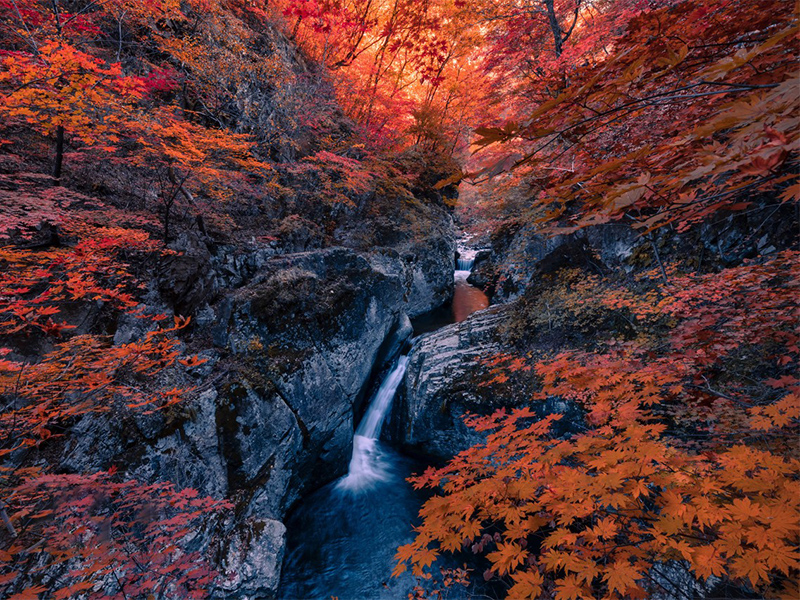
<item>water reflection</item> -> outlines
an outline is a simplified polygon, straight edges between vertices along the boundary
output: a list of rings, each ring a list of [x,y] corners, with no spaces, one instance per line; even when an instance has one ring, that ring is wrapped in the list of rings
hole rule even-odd
[[[489,302],[488,297],[479,289],[467,283],[467,279],[469,275],[470,271],[456,271],[455,276],[455,287],[452,305],[452,311],[453,321],[457,323],[463,321],[470,315],[477,311],[489,307]]]

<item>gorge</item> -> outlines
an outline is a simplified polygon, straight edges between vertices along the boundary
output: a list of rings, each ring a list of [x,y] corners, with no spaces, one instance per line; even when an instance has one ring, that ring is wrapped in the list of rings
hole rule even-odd
[[[423,464],[403,455],[395,448],[380,440],[383,423],[392,409],[393,400],[404,380],[407,367],[416,351],[420,338],[410,340],[409,354],[401,354],[388,369],[354,434],[352,455],[347,474],[303,500],[287,521],[287,552],[283,567],[279,598],[312,598],[332,595],[341,598],[397,598],[413,593],[415,579],[408,577],[393,580],[390,568],[395,548],[411,540],[411,528],[424,498],[404,480]],[[454,275],[456,286],[450,308],[452,322],[459,322],[489,304],[473,301],[481,292],[465,283],[472,264],[459,257]]]
[[[774,0],[0,0],[0,598],[11,600],[457,600],[629,600],[800,598],[800,143],[797,2]]]

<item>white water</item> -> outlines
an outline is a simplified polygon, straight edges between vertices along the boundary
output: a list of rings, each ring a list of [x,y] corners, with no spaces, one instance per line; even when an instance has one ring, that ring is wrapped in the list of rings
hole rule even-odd
[[[401,356],[380,385],[354,435],[352,455],[347,475],[307,496],[287,520],[287,548],[281,575],[281,585],[278,598],[285,600],[340,598],[344,600],[396,600],[411,595],[417,582],[409,571],[397,578],[391,576],[396,548],[414,540],[413,524],[418,521],[418,511],[427,496],[408,485],[407,478],[413,473],[420,473],[425,467],[379,441],[381,429],[408,366],[408,356]],[[481,292],[465,283],[470,270],[459,270],[455,272],[456,288],[453,306],[455,319],[461,319],[474,310],[471,303],[463,300],[465,292]],[[463,256],[472,263],[475,254]],[[489,305],[487,301],[476,309]]]
[[[474,262],[477,255],[481,250],[480,248],[467,247],[460,242],[457,248],[459,257],[456,261],[456,277],[458,280],[459,274],[466,273],[468,276],[474,266]]]
[[[399,358],[397,364],[384,380],[368,408],[367,412],[356,430],[353,441],[353,451],[347,475],[337,483],[336,489],[356,491],[371,487],[375,483],[388,480],[390,466],[378,441],[382,425],[390,409],[398,388],[404,377],[409,358],[404,355]]]
[[[474,262],[474,258],[460,258],[457,260],[457,264],[456,277],[460,273],[467,272],[465,273],[469,274],[473,266]]]

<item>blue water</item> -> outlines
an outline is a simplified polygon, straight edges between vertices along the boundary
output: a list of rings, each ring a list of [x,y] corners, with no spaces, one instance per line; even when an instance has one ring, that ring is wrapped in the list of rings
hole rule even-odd
[[[351,489],[340,485],[341,480],[330,484],[308,497],[287,521],[288,538],[279,598],[286,600],[329,599],[334,596],[340,600],[404,599],[415,584],[414,578],[407,573],[399,578],[390,577],[395,564],[393,557],[397,547],[413,540],[412,525],[417,522],[417,513],[425,498],[404,481],[411,473],[421,471],[421,466],[376,441],[374,449],[380,460],[382,477],[365,488]]]
[[[348,474],[305,498],[287,519],[287,546],[278,598],[282,600],[330,600],[393,600],[406,598],[416,584],[415,578],[407,572],[398,578],[391,578],[396,548],[413,540],[413,526],[419,522],[418,511],[427,496],[414,490],[406,480],[411,474],[422,472],[426,466],[400,454],[379,440],[382,425],[405,373],[408,357],[402,356],[383,381],[354,435],[353,453]],[[447,307],[446,323],[431,321],[429,331],[464,318],[469,314],[486,306],[485,295],[466,283],[468,270],[456,272],[456,293],[452,307]],[[463,591],[450,598],[469,596]],[[480,302],[474,300],[475,294],[481,294]],[[421,333],[415,323],[415,334]]]

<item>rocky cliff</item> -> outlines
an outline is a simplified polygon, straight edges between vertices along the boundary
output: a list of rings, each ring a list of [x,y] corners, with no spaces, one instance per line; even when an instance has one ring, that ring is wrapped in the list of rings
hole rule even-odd
[[[499,409],[530,406],[542,417],[556,412],[565,417],[553,427],[557,436],[577,430],[582,422],[582,413],[576,405],[554,398],[543,401],[532,402],[531,397],[538,387],[535,378],[527,371],[508,374],[498,381],[494,361],[512,348],[507,332],[516,307],[510,304],[490,308],[474,314],[465,321],[451,325],[417,339],[411,349],[408,368],[387,426],[387,435],[409,453],[434,462],[444,461],[482,441],[484,436],[465,424],[464,419],[468,414],[487,415]]]
[[[171,383],[195,386],[195,397],[172,412],[142,416],[118,415],[108,418],[87,417],[77,424],[63,451],[62,468],[73,472],[117,466],[142,481],[169,480],[215,497],[232,499],[237,507],[218,534],[204,536],[204,543],[218,545],[224,574],[220,597],[273,598],[278,584],[285,530],[280,520],[299,497],[344,473],[350,458],[353,429],[364,410],[373,375],[394,358],[411,333],[409,318],[445,302],[452,292],[454,242],[450,217],[443,209],[436,213],[435,236],[369,251],[338,247],[286,254],[268,246],[211,246],[198,237],[183,236],[172,245],[179,253],[161,265],[158,278],[151,282],[147,303],[150,310],[194,312],[194,327],[185,340],[186,348],[208,360],[202,366],[163,376]],[[130,317],[118,322],[114,336],[119,343],[144,334],[140,320]]]
[[[561,264],[569,262],[589,267],[595,273],[601,273],[607,268],[631,273],[690,256],[700,272],[736,266],[746,259],[769,255],[792,245],[795,235],[796,216],[790,206],[766,206],[741,214],[722,215],[717,220],[705,222],[696,228],[680,233],[670,228],[646,235],[624,223],[612,223],[588,227],[568,235],[543,236],[535,224],[511,223],[496,230],[491,237],[490,250],[477,254],[470,282],[486,292],[494,303],[502,303],[518,298],[544,272],[552,272]]]

